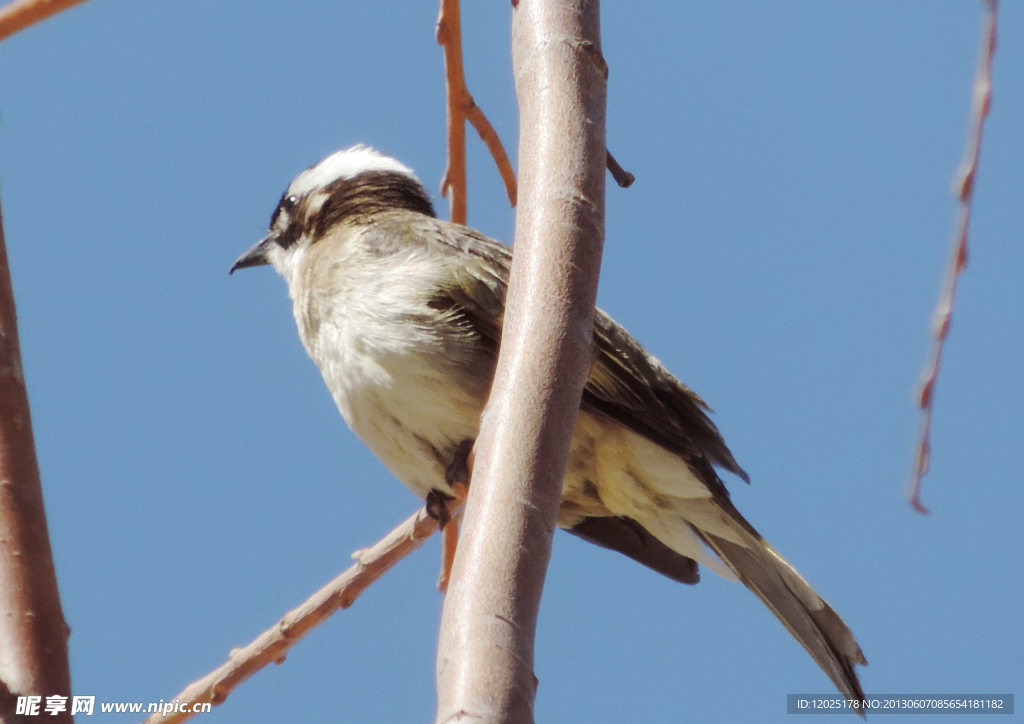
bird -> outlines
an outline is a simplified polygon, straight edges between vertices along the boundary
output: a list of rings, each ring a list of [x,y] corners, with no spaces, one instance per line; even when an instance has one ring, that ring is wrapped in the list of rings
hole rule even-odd
[[[427,509],[443,525],[448,518],[444,503],[457,496],[493,378],[502,328],[512,249],[469,227],[439,219],[424,186],[407,165],[368,146],[358,145],[334,153],[296,175],[279,200],[264,238],[237,259],[229,271],[270,264],[286,281],[301,342],[318,368],[345,422],[395,477],[426,502]],[[600,308],[595,313],[592,362],[571,440],[557,525],[586,540],[621,553],[681,584],[697,584],[700,564],[749,588],[794,636],[847,699],[865,699],[855,666],[867,663],[854,634],[839,615],[736,509],[717,470],[725,470],[749,482],[709,415],[710,408]]]

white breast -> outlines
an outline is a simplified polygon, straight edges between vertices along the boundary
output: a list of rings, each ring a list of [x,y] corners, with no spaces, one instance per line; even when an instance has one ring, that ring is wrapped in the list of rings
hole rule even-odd
[[[351,254],[361,253],[350,244],[329,246],[318,244],[311,247],[292,288],[295,315],[304,344],[321,371],[325,381],[348,425],[392,472],[417,495],[424,496],[433,488],[446,489],[444,471],[456,448],[464,439],[475,439],[489,381],[467,378],[467,356],[480,353],[470,346],[464,333],[443,322],[438,311],[428,306],[446,272],[441,263],[414,251],[377,258],[362,257],[356,265]]]

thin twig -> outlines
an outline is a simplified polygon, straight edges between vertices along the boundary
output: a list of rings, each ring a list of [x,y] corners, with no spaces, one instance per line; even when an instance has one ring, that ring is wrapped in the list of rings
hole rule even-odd
[[[622,168],[610,152],[606,152],[606,165],[613,178],[621,188],[628,188],[635,182],[635,176],[631,173]]]
[[[316,593],[300,606],[287,614],[274,626],[245,647],[231,652],[229,661],[203,678],[189,685],[174,700],[178,710],[165,716],[159,713],[150,716],[144,724],[175,724],[191,718],[193,705],[199,703],[221,704],[232,691],[249,677],[270,663],[282,664],[288,650],[312,629],[323,622],[340,608],[348,608],[362,592],[399,561],[415,550],[438,529],[437,522],[422,508],[372,547],[352,553],[356,563]]]
[[[446,593],[450,581],[451,571],[457,549],[459,537],[459,528],[462,520],[464,508],[460,505],[457,510],[453,512],[451,519],[443,530],[442,537],[442,561],[437,586],[438,590],[442,593]]]
[[[514,207],[517,202],[517,180],[506,152],[498,135],[480,108],[473,102],[467,114],[468,119],[477,131],[481,139],[487,146],[495,161],[505,186],[510,205]]]
[[[511,205],[516,206],[516,179],[507,155],[497,134],[469,93],[465,78],[462,54],[460,4],[458,0],[441,0],[436,32],[437,41],[444,48],[447,104],[448,163],[441,183],[441,195],[449,198],[451,221],[465,225],[467,218],[466,182],[465,121],[470,121],[490,151],[500,172]]]
[[[15,0],[0,8],[0,41],[34,24],[75,5],[80,4],[86,0]]]
[[[472,102],[465,82],[461,48],[461,24],[459,0],[441,0],[436,32],[437,41],[444,48],[446,87],[446,112],[448,161],[441,183],[441,195],[449,198],[451,221],[465,224],[467,219],[466,184],[466,170],[464,108]]]
[[[958,280],[968,261],[968,235],[984,120],[990,111],[992,94],[992,63],[996,45],[997,13],[998,0],[985,0],[988,9],[983,24],[982,50],[974,85],[971,121],[964,158],[954,181],[954,192],[960,201],[950,260],[942,290],[934,315],[932,352],[923,374],[917,397],[917,403],[922,411],[919,435],[916,447],[914,470],[908,488],[908,501],[917,512],[924,514],[929,512],[920,499],[921,483],[930,466],[930,435],[935,391],[945,342],[949,333]]]

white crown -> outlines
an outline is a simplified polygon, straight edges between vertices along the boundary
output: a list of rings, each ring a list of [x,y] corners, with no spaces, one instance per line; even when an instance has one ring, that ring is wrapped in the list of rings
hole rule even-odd
[[[395,159],[380,153],[371,147],[360,144],[347,149],[339,151],[329,156],[302,172],[293,180],[288,189],[288,195],[305,196],[340,179],[350,179],[364,172],[385,171],[399,173],[419,181],[412,170]]]

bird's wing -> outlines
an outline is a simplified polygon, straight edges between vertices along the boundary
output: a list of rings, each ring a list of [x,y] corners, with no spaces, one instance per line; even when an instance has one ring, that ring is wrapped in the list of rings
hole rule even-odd
[[[637,521],[624,517],[589,517],[582,520],[567,531],[579,537],[602,547],[614,550],[675,581],[690,585],[697,584],[700,579],[698,563],[694,559],[681,555],[664,544]]]
[[[607,417],[683,458],[700,478],[717,494],[728,495],[712,466],[717,465],[747,480],[747,476],[734,459],[716,427],[707,416],[708,407],[701,398],[675,378],[624,329],[600,309],[595,314],[594,344],[595,358],[583,394],[582,409]],[[429,224],[431,232],[420,237],[433,239],[452,252],[451,283],[442,292],[460,311],[488,348],[496,353],[502,329],[508,278],[512,254],[511,249],[469,228],[424,218],[420,223]]]
[[[747,476],[734,459],[717,428],[705,413],[710,410],[701,398],[672,375],[625,330],[600,309],[595,314],[596,358],[583,394],[583,406],[606,416],[682,457],[700,478],[716,492],[727,495],[709,463],[730,471],[748,481]]]
[[[488,351],[496,357],[501,337],[508,279],[511,262],[511,249],[468,228],[430,220],[430,233],[415,235],[422,239],[433,239],[441,243],[441,248],[451,251],[450,283],[442,292],[443,298],[431,301],[440,308],[457,310]],[[586,518],[567,531],[587,541],[621,553],[681,584],[696,584],[700,580],[697,562],[671,549],[636,521],[628,518],[611,516]],[[607,390],[619,391],[625,396],[630,388],[626,380],[616,385],[610,373],[600,373],[596,378],[593,371],[603,369],[598,361],[593,368],[584,393],[584,399],[600,400],[609,397]],[[595,350],[611,349],[602,339],[608,339],[598,323],[595,327]],[[607,367],[625,375],[630,372],[627,364],[608,362]],[[615,415],[614,405],[609,402],[600,414]],[[632,409],[639,411],[643,398],[630,399]],[[638,421],[633,427],[641,435],[647,434]],[[599,316],[614,325],[602,312]],[[623,336],[629,336],[616,325]],[[712,470],[711,479],[718,481]],[[640,346],[629,338],[635,348]],[[584,401],[584,407],[594,407]]]

